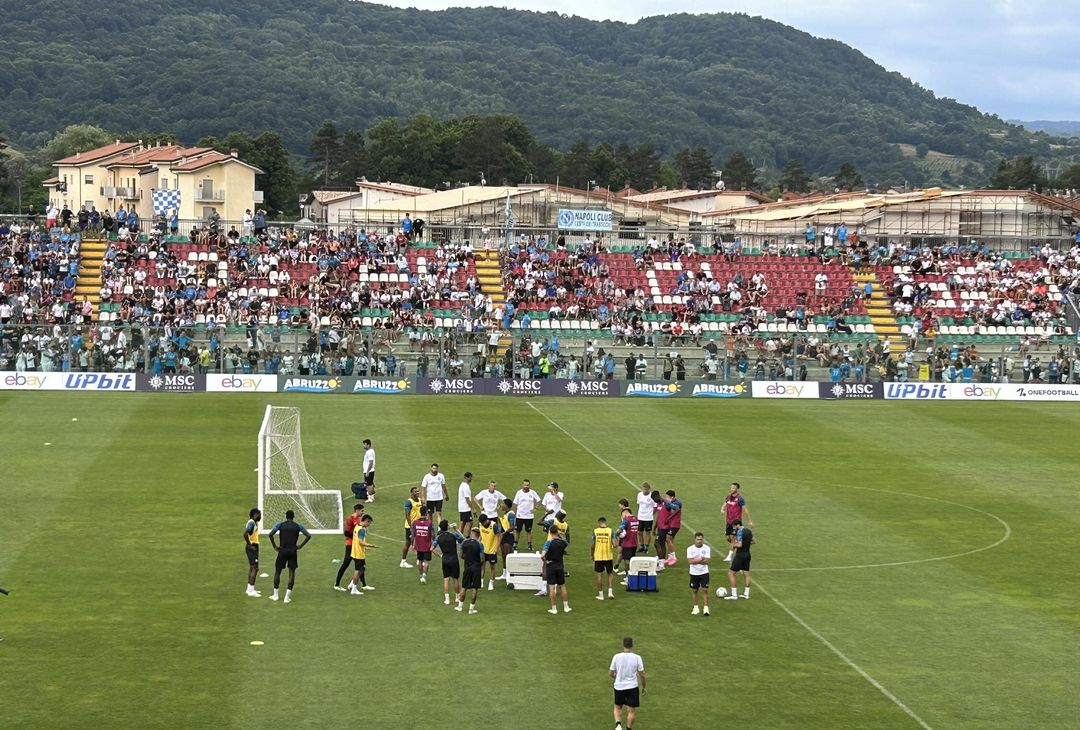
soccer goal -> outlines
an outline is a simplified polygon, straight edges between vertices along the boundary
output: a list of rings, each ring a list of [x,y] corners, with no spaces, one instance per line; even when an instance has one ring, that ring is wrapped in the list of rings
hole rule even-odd
[[[340,491],[324,489],[306,469],[301,443],[300,410],[294,407],[267,406],[258,437],[258,506],[263,515],[263,531],[267,532],[275,524],[285,519],[286,510],[293,509],[296,520],[314,534],[341,534],[343,529],[343,505]]]

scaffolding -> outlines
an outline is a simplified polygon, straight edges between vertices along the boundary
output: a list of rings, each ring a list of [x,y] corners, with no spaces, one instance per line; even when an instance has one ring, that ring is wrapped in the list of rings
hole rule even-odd
[[[898,195],[845,194],[794,204],[774,204],[728,213],[726,219],[711,218],[712,225],[725,227],[746,245],[759,247],[768,243],[794,244],[804,240],[807,224],[817,226],[819,235],[824,227],[843,223],[852,231],[862,227],[866,238],[873,241],[913,241],[936,245],[948,242],[978,241],[996,249],[1012,249],[1047,243],[1057,246],[1068,245],[1080,227],[1080,208],[1075,200],[1068,201],[1027,191],[942,191],[934,190]]]
[[[337,227],[354,226],[370,233],[391,234],[399,230],[404,216],[423,219],[433,237],[475,241],[491,238],[500,239],[504,234],[506,199],[509,192],[516,233],[553,237],[559,233],[558,219],[561,208],[611,211],[613,220],[612,230],[592,233],[614,241],[644,241],[649,235],[664,240],[690,232],[696,214],[662,205],[635,202],[613,196],[610,192],[593,192],[549,185],[520,187],[461,188],[428,196],[402,198],[365,209],[342,210],[331,225]],[[581,231],[572,237],[581,237],[589,232]]]

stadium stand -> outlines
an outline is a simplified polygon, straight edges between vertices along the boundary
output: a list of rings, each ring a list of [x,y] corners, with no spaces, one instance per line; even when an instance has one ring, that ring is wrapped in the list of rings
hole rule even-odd
[[[165,224],[139,232],[115,225],[102,252],[84,251],[84,272],[100,273],[100,291],[81,298],[95,275],[79,282],[80,235],[69,230],[5,223],[0,229],[0,313],[4,326],[0,357],[4,369],[159,369],[246,372],[607,376],[737,379],[819,377],[904,379],[926,364],[934,378],[999,377],[999,369],[1031,376],[1035,357],[1045,366],[1038,377],[1080,377],[1075,341],[1062,303],[1080,282],[1080,248],[991,253],[984,245],[854,244],[845,248],[745,251],[737,244],[691,245],[677,239],[618,246],[588,239],[577,245],[522,236],[498,254],[501,283],[487,251],[481,252],[486,274],[478,278],[476,253],[468,242],[409,241],[405,236],[273,228],[259,238],[217,228],[217,221],[192,229],[189,236],[166,235]]]

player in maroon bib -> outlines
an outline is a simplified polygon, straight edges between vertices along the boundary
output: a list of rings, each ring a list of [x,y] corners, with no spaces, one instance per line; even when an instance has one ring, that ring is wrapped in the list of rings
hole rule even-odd
[[[729,551],[724,560],[731,563],[734,553],[734,545],[735,527],[733,523],[738,520],[747,524],[752,528],[753,524],[745,500],[741,495],[739,482],[733,482],[724,503],[725,517],[726,526],[725,531],[726,539],[729,544]]]
[[[429,511],[426,506],[421,508],[419,519],[413,521],[411,527],[413,544],[417,557],[417,565],[420,575],[420,583],[426,583],[428,568],[431,561],[434,536],[433,522],[429,517]]]

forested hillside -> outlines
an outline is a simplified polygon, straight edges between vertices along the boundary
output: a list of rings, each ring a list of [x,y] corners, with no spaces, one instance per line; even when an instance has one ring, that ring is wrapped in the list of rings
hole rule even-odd
[[[764,177],[774,179],[788,162],[797,158],[809,174],[832,174],[842,163],[853,163],[868,184],[890,181],[984,183],[1003,156],[1069,157],[1075,150],[1051,145],[1048,135],[1033,133],[951,100],[941,99],[839,42],[823,40],[771,21],[734,14],[664,16],[627,24],[500,9],[405,10],[342,0],[176,0],[166,3],[137,0],[99,10],[73,0],[42,0],[10,5],[0,17],[0,128],[19,148],[39,147],[68,124],[89,123],[111,130],[167,132],[189,142],[205,136],[276,131],[293,153],[307,154],[314,132],[327,120],[342,128],[366,130],[385,117],[404,119],[420,111],[438,118],[504,114],[517,115],[540,143],[566,151],[576,142],[652,145],[667,158],[685,147],[704,147],[717,163],[741,149]],[[923,165],[926,151],[956,157],[953,165]],[[918,148],[922,155],[905,154],[901,145]]]

